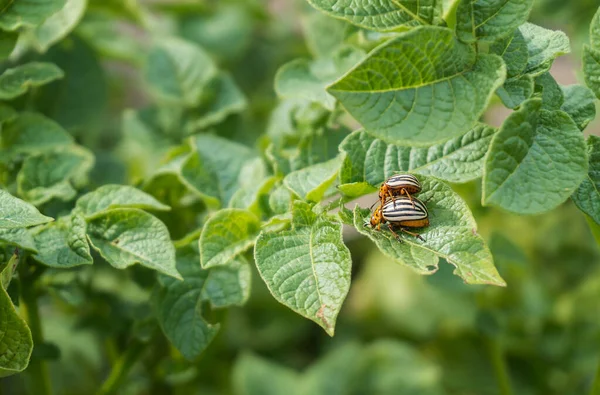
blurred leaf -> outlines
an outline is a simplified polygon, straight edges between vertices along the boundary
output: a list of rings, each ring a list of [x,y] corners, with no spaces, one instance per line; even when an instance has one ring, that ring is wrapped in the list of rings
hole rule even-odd
[[[204,91],[209,81],[217,75],[217,68],[207,53],[198,46],[180,39],[170,38],[160,40],[155,47],[151,50],[146,63],[145,77],[153,92],[160,100],[189,107],[194,107],[200,104]]]
[[[456,13],[457,17],[456,26],[456,33],[459,39],[467,43],[472,43],[478,41],[485,43],[492,43],[497,40],[509,36],[522,24],[527,21],[530,12],[534,2],[533,0],[460,0]]]
[[[29,89],[41,86],[49,83],[53,81],[64,77],[64,72],[55,65],[51,63],[31,62],[14,68],[8,69],[0,75],[0,100],[10,100],[26,93]]]
[[[337,177],[343,160],[343,156],[339,156],[326,162],[315,164],[290,173],[283,179],[284,185],[297,195],[304,199],[316,202],[321,201],[330,187]]]
[[[438,269],[438,261],[440,257],[456,267],[455,274],[459,276],[468,284],[486,284],[502,286],[506,285],[494,266],[491,254],[482,237],[477,234],[477,225],[466,203],[447,185],[433,178],[418,176],[423,188],[419,198],[427,202],[430,225],[418,231],[425,241],[409,236],[405,236],[398,240],[386,229],[378,230],[365,225],[369,222],[371,212],[358,206],[354,209],[354,225],[357,230],[371,239],[383,253],[397,262],[408,266],[421,274],[434,274]]]
[[[34,240],[39,252],[32,257],[37,261],[49,267],[62,268],[68,268],[83,265],[91,265],[93,260],[90,254],[90,249],[86,235],[86,224],[84,219],[79,212],[75,212],[67,217],[62,217],[52,223],[36,229],[34,232]]]
[[[594,119],[596,115],[595,96],[591,90],[581,85],[571,85],[567,86],[561,86],[564,97],[564,102],[560,108],[570,116],[578,126],[580,130],[584,130],[590,122]]]
[[[168,230],[164,224],[153,216],[141,210],[127,208],[129,209],[113,209],[102,212],[87,221],[87,234],[92,245],[114,268],[123,269],[137,263],[149,268],[173,277],[177,279],[181,278],[175,267],[175,251],[169,236]]]
[[[350,286],[351,256],[342,239],[342,224],[324,216],[300,217],[294,212],[294,229],[270,233],[262,232],[257,239],[254,254],[258,271],[272,294],[277,300],[297,313],[317,323],[332,337],[334,333],[336,319]]]
[[[438,27],[423,27],[397,36],[376,49],[361,63],[328,88],[328,92],[337,98],[349,113],[373,135],[390,143],[417,145],[431,145],[466,133],[477,121],[487,106],[492,94],[504,80],[506,71],[500,58],[494,55],[477,54],[471,46],[458,42],[450,29]],[[434,41],[439,45],[429,45]],[[388,67],[392,62],[395,67]]]
[[[202,267],[205,269],[226,264],[233,260],[234,258],[248,249],[253,245],[260,230],[260,221],[254,214],[246,210],[228,208],[221,210],[211,216],[205,224],[199,240],[199,247]]]
[[[583,68],[586,84],[600,100],[600,20],[600,7],[596,12],[590,24],[590,45],[584,45],[583,52]]]
[[[17,117],[6,122],[1,131],[1,148],[8,151],[13,155],[22,153],[31,154],[41,153],[47,151],[60,147],[68,146],[73,143],[73,139],[60,125],[48,118],[36,113],[23,112]]]
[[[379,189],[366,182],[352,182],[350,183],[345,183],[337,186],[338,190],[347,198],[351,199],[363,196],[369,194],[377,192]]]
[[[542,102],[538,99],[531,99],[523,104],[519,110],[510,115],[492,141],[485,165],[483,185],[482,202],[486,205],[494,205],[509,211],[521,214],[534,214],[551,210],[566,200],[580,184],[587,171],[587,156],[583,135],[577,126],[567,114],[559,110],[550,111],[542,108]]]
[[[496,129],[492,127],[479,123],[465,135],[457,137],[442,144],[432,146],[428,148],[421,148],[388,144],[371,136],[364,130],[355,131],[341,143],[340,148],[346,155],[340,174],[341,182],[345,184],[349,183],[366,182],[374,186],[378,185],[394,174],[408,171],[420,174],[434,176],[450,182],[461,183],[481,177],[484,158]]]
[[[255,156],[250,148],[214,135],[203,134],[195,136],[191,139],[191,145],[195,151],[186,159],[181,170],[181,176],[190,188],[212,203],[220,201],[223,206],[227,205],[234,193],[238,188],[237,180],[243,165],[250,159]]]
[[[269,175],[266,165],[262,158],[255,158],[248,161],[241,169],[238,180],[239,189],[235,192],[230,201],[229,206],[232,208],[238,208],[247,209],[259,216],[264,210],[264,200],[269,192],[278,180],[278,178]]]
[[[600,137],[589,135],[587,142],[587,146],[589,161],[589,166],[588,173],[581,184],[571,197],[578,208],[592,218],[598,224],[600,224]]]
[[[19,194],[35,205],[41,205],[53,199],[68,201],[76,196],[76,189],[83,186],[86,182],[88,174],[94,163],[94,157],[92,153],[81,147],[74,146],[66,149],[52,151],[30,156],[25,160],[17,176]]]
[[[291,203],[291,194],[289,190],[282,185],[277,185],[279,186],[275,187],[269,196],[269,205],[272,211],[276,214],[284,214],[290,211]]]
[[[0,29],[5,30],[13,31],[23,26],[27,27],[39,25],[50,16],[60,10],[64,5],[66,0],[32,0],[28,1],[16,0],[6,0],[0,10]]]
[[[146,210],[169,211],[169,207],[161,203],[150,195],[131,186],[119,185],[104,185],[78,199],[76,205],[78,210],[87,218],[95,217],[110,210],[120,208],[134,208]]]
[[[342,46],[348,32],[352,26],[342,20],[334,19],[322,13],[310,13],[303,21],[303,28],[306,44],[312,54],[316,58],[328,58]]]
[[[415,3],[410,0],[384,0],[373,3],[367,3],[357,0],[344,0],[341,2],[330,0],[308,0],[312,6],[330,16],[342,19],[361,27],[378,31],[389,31],[396,30],[403,27],[411,27],[432,24],[436,13],[436,8],[440,2],[433,0],[425,0]]]
[[[504,105],[508,108],[515,109],[528,99],[531,98],[534,92],[534,79],[529,75],[524,75],[514,78],[508,79],[496,92]]]
[[[19,228],[37,225],[49,222],[53,220],[52,218],[42,215],[34,206],[19,199],[13,196],[0,188],[0,228]]]
[[[569,39],[566,34],[560,31],[552,31],[530,23],[524,23],[519,29],[527,45],[528,51],[528,61],[524,73],[534,76],[540,75],[549,70],[555,58],[570,52],[570,46]]]
[[[19,32],[14,32],[0,31],[0,59],[2,60],[6,59],[10,56],[14,49],[17,43],[19,36]]]
[[[33,237],[29,230],[25,228],[8,228],[0,227],[0,241],[8,243],[30,251],[36,251],[36,245],[33,239]]]
[[[298,375],[295,371],[276,364],[247,352],[240,355],[237,359],[233,368],[232,378],[234,391],[235,395],[279,395],[284,394],[295,395],[299,395],[297,389],[300,382]]]
[[[56,12],[35,29],[36,44],[42,52],[47,51],[50,47],[64,38],[71,32],[83,17],[87,4],[87,0],[67,0],[64,6],[60,11]]]

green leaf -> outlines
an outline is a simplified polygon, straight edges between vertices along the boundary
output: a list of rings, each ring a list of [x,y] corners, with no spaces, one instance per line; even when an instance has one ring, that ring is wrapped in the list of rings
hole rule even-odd
[[[596,115],[595,96],[591,90],[581,85],[571,85],[567,86],[561,86],[564,99],[561,109],[571,117],[578,126],[580,130],[584,130],[590,122],[594,119]]]
[[[149,268],[173,277],[177,279],[181,278],[175,267],[175,250],[169,236],[169,231],[163,223],[153,216],[139,209],[112,209],[96,215],[87,223],[87,234],[92,245],[106,261],[116,268],[122,269],[137,263]]]
[[[321,13],[312,13],[303,19],[303,28],[306,44],[312,55],[316,58],[328,58],[342,46],[349,30],[352,26],[341,20],[333,19],[326,15]]]
[[[4,228],[0,227],[0,241],[31,251],[36,251],[36,245],[34,241],[33,237],[29,230],[25,228]]]
[[[49,83],[53,81],[64,77],[64,72],[55,65],[51,63],[31,62],[14,68],[8,69],[0,75],[0,100],[11,100],[26,93],[29,89],[41,86]]]
[[[570,52],[570,44],[569,39],[565,33],[560,31],[552,31],[530,23],[525,23],[519,27],[520,32],[523,36],[528,48],[528,61],[525,69],[524,74],[529,74],[535,76],[545,73],[549,70],[555,58]]]
[[[0,228],[19,228],[37,225],[49,222],[53,220],[52,218],[42,215],[34,206],[19,199],[0,189]]]
[[[600,224],[600,137],[590,135],[587,140],[587,144],[589,160],[589,167],[587,176],[571,197],[579,209],[588,215],[598,224]]]
[[[594,93],[596,97],[600,99],[600,48],[596,49],[591,47],[587,45],[584,45],[583,64],[583,69],[584,73],[585,81],[587,85]]]
[[[543,108],[541,100],[531,99],[524,103],[519,110],[510,115],[492,141],[486,161],[484,173],[482,202],[486,205],[498,206],[506,210],[522,214],[536,214],[551,210],[566,200],[580,184],[587,171],[587,154],[583,135],[577,126],[567,114],[559,110],[550,111]]]
[[[285,186],[289,188],[292,192],[304,199],[316,202],[320,202],[337,177],[343,160],[342,155],[328,161],[310,166],[304,168],[290,173],[283,180]]]
[[[86,235],[86,223],[82,215],[78,212],[73,212],[69,217],[61,217],[57,221],[39,228],[34,231],[34,238],[38,251],[33,257],[37,261],[47,266],[57,268],[68,268],[83,265],[89,265],[94,262],[90,253],[90,249]]]
[[[299,98],[318,103],[328,110],[333,111],[335,107],[335,98],[326,92],[326,87],[337,79],[364,58],[364,52],[351,47],[345,47],[335,53],[332,57],[314,61],[310,61],[305,59],[297,59],[282,66],[278,71],[275,77],[275,90],[280,97],[285,98]]]
[[[564,101],[564,96],[561,88],[549,72],[542,74],[535,78],[535,93],[542,98],[542,107],[550,110],[562,108],[561,107]]]
[[[478,41],[485,43],[492,43],[497,40],[512,35],[514,31],[522,24],[527,21],[530,12],[534,2],[533,0],[460,0],[456,13],[457,17],[456,26],[456,33],[459,39],[465,42],[470,43]]]
[[[257,239],[254,252],[255,260],[259,272],[274,298],[299,314],[317,323],[331,336],[333,337],[336,319],[350,286],[351,256],[342,239],[342,224],[329,217],[324,216],[306,221],[306,216],[299,217],[297,207],[294,214],[294,229],[270,233],[262,232]]]
[[[73,30],[83,17],[87,4],[87,0],[66,0],[64,7],[59,11],[55,13],[47,19],[39,26],[34,31],[37,47],[43,52],[47,51],[50,47],[64,38]]]
[[[524,75],[519,77],[508,79],[496,92],[499,97],[507,108],[514,109],[521,105],[523,102],[532,97],[535,85],[533,77],[529,75]]]
[[[367,2],[356,0],[308,0],[311,5],[317,9],[333,17],[345,20],[360,27],[378,31],[391,31],[406,27],[431,24],[436,14],[436,7],[438,2],[434,0],[424,0],[415,2],[414,0],[381,0],[374,2]]]
[[[241,112],[247,107],[247,101],[243,93],[238,87],[233,79],[229,74],[221,73],[207,84],[206,89],[208,98],[205,103],[198,108],[193,109],[188,115],[187,133],[191,134],[219,123],[225,120],[229,115]]]
[[[0,377],[5,377],[22,371],[26,369],[29,363],[33,347],[31,332],[26,323],[16,310],[6,290],[8,284],[4,280],[0,286],[0,312],[2,319],[0,319],[0,347]],[[18,258],[14,254],[2,271],[1,275],[2,279],[7,278],[11,278],[12,274],[18,263]]]
[[[120,208],[136,208],[146,210],[166,211],[170,210],[169,206],[164,205],[150,195],[131,186],[119,185],[104,185],[78,199],[76,203],[77,209],[87,218],[91,218],[110,210]]]
[[[518,28],[511,36],[499,40],[490,46],[490,52],[498,55],[502,57],[507,67],[507,78],[510,78],[518,76],[526,69],[529,55],[527,44],[520,30]]]
[[[599,48],[600,48],[600,8],[598,8],[590,24],[590,40],[592,47]]]
[[[67,149],[51,151],[27,157],[22,166],[17,176],[18,190],[20,195],[35,205],[41,205],[53,199],[68,201],[76,196],[76,189],[86,184],[87,176],[94,164],[94,155],[86,149],[74,146]]]
[[[23,26],[28,27],[39,25],[50,16],[60,10],[64,5],[66,0],[31,0],[27,1],[19,0],[8,0],[3,2],[0,12],[0,28],[3,30],[13,31]]]
[[[374,50],[365,60],[328,88],[329,93],[336,97],[354,118],[358,121],[374,136],[393,144],[430,145],[467,133],[484,112],[493,93],[504,81],[506,70],[501,59],[497,55],[476,54],[472,47],[457,41],[450,29],[435,27],[422,27],[400,35]]]
[[[373,137],[363,130],[355,131],[342,142],[340,148],[346,155],[340,174],[342,184],[365,182],[373,186],[377,186],[391,176],[400,172],[412,172],[424,175],[430,175],[450,182],[459,183],[470,181],[481,177],[484,158],[496,129],[483,124],[478,124],[465,135],[452,139],[445,143],[425,148],[421,148],[388,144],[383,141]]]
[[[223,206],[227,205],[238,187],[238,177],[243,166],[247,161],[255,156],[251,149],[245,146],[214,135],[203,134],[192,137],[191,142],[194,152],[185,160],[181,171],[181,175],[187,186],[212,204],[219,200]]]
[[[36,113],[23,112],[17,117],[7,122],[2,128],[1,133],[0,147],[11,155],[20,154],[34,154],[73,144],[73,138],[60,125],[48,118]]]
[[[494,266],[492,256],[482,237],[477,234],[477,225],[466,203],[450,187],[434,178],[418,176],[423,188],[418,198],[426,202],[429,213],[430,226],[416,231],[426,240],[422,241],[412,236],[401,234],[401,241],[395,238],[384,226],[379,231],[368,226],[372,211],[357,206],[354,211],[354,225],[359,232],[369,237],[383,253],[398,263],[403,264],[421,274],[434,274],[438,269],[438,262],[441,257],[457,268],[454,272],[468,284],[486,284],[502,286],[506,285]]]
[[[14,49],[17,43],[19,36],[19,32],[14,32],[0,31],[0,59],[2,60],[6,59],[10,56]]]
[[[233,260],[234,258],[248,249],[253,245],[260,230],[260,220],[252,213],[246,210],[238,209],[223,209],[214,214],[204,225],[202,233],[199,240],[199,245],[202,268],[209,268],[224,265]]]
[[[337,187],[340,192],[347,198],[352,199],[379,191],[377,190],[379,189],[366,182],[352,182],[348,183],[342,184]]]
[[[198,46],[180,39],[170,38],[160,40],[150,53],[146,62],[145,77],[150,86],[153,93],[160,99],[173,104],[183,105],[187,107],[194,107],[200,104],[205,89],[210,80],[217,76],[217,68],[207,53]]]
[[[291,193],[287,188],[282,185],[278,185],[278,186],[274,188],[269,197],[269,205],[272,211],[276,214],[284,214],[289,212],[290,210],[292,200]]]
[[[284,394],[297,395],[296,390],[301,382],[298,374],[293,370],[276,364],[250,353],[244,352],[238,357],[233,368],[233,386],[235,395],[279,395]]]
[[[265,198],[279,179],[273,176],[270,176],[266,165],[262,158],[255,158],[250,160],[242,167],[238,180],[239,189],[233,195],[229,203],[230,208],[236,208],[247,209],[260,216],[264,209]]]

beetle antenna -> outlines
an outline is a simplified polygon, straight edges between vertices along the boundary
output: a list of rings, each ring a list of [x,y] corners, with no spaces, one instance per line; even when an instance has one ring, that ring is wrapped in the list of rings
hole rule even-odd
[[[375,203],[370,206],[370,210],[374,209],[372,208],[380,201],[376,201]]]

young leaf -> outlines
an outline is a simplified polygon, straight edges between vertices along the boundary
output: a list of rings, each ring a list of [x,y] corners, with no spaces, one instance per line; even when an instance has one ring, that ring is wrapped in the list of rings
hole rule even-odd
[[[50,16],[60,10],[64,5],[66,0],[40,0],[20,1],[9,0],[3,2],[0,11],[0,28],[3,30],[13,31],[23,26],[28,27],[39,25]]]
[[[587,176],[571,197],[579,209],[591,217],[596,223],[600,225],[600,137],[589,135],[587,142],[589,161],[589,168]]]
[[[180,39],[170,38],[163,39],[151,50],[146,64],[145,77],[153,92],[158,98],[170,103],[182,105],[188,107],[194,107],[200,104],[204,90],[209,81],[217,75],[217,68],[208,54],[199,47],[189,42]]]
[[[25,160],[17,176],[18,190],[20,195],[33,204],[40,205],[56,198],[67,202],[76,196],[76,188],[84,184],[88,173],[94,165],[94,157],[92,153],[80,147],[73,146],[68,149],[52,151],[30,156]]]
[[[502,60],[497,55],[477,54],[472,47],[457,40],[450,29],[438,27],[421,27],[400,35],[374,50],[365,60],[328,88],[328,92],[337,98],[350,114],[375,136],[393,144],[430,145],[464,134],[474,125],[488,105],[490,97],[504,81],[506,70]]]
[[[569,115],[582,131],[586,128],[589,123],[594,119],[596,115],[595,96],[591,90],[581,85],[571,85],[567,86],[561,86],[564,98],[564,102],[560,108]]]
[[[177,279],[181,278],[175,267],[175,251],[169,236],[169,231],[163,223],[153,216],[139,209],[113,209],[96,214],[87,224],[87,233],[92,246],[115,268],[122,269],[137,263]]]
[[[55,222],[39,228],[34,231],[34,240],[39,252],[32,257],[37,261],[47,266],[57,268],[68,268],[83,265],[88,265],[93,263],[93,261],[86,235],[86,224],[84,219],[79,212],[75,211],[68,217],[61,217]]]
[[[25,321],[16,310],[6,290],[8,282],[2,281],[0,285],[0,312],[2,312],[0,322],[0,350],[0,377],[5,377],[22,371],[26,369],[29,363],[33,347],[31,332]],[[16,267],[18,258],[14,255],[3,269],[1,275],[2,279],[12,277],[12,273]]]
[[[408,171],[424,175],[430,175],[451,182],[459,183],[481,178],[484,158],[496,129],[483,124],[478,124],[465,135],[452,139],[445,143],[426,148],[418,148],[388,144],[371,136],[364,130],[355,131],[342,142],[340,148],[346,155],[340,174],[342,184],[365,182],[371,185],[378,185],[389,177],[397,173]]]
[[[467,43],[472,43],[478,41],[486,43],[492,43],[497,40],[512,35],[514,31],[522,24],[527,21],[530,12],[534,2],[533,0],[460,0],[456,13],[457,17],[456,26],[456,32],[459,39]]]
[[[209,268],[224,265],[230,262],[238,255],[244,252],[253,245],[260,230],[260,221],[254,214],[246,210],[236,209],[223,209],[214,214],[204,225],[202,233],[199,240],[199,246],[202,268]]]
[[[295,194],[306,200],[317,202],[321,201],[330,187],[337,177],[343,160],[342,155],[328,161],[310,166],[304,168],[290,173],[283,180],[285,186],[289,188]]]
[[[518,28],[523,37],[528,49],[528,61],[524,73],[534,76],[540,75],[549,70],[555,58],[570,52],[570,44],[569,39],[566,34],[560,31],[554,31],[529,23],[525,23]]]
[[[498,206],[506,210],[522,214],[536,214],[550,210],[565,201],[581,183],[587,171],[587,154],[583,135],[577,126],[567,114],[559,110],[550,111],[543,108],[541,99],[530,99],[522,105],[520,109],[509,116],[493,139],[486,160],[484,174],[482,200],[483,204]]]
[[[63,147],[73,144],[73,138],[60,125],[48,118],[36,113],[22,112],[16,118],[12,119],[5,124],[0,133],[1,138],[0,146],[3,150],[7,150],[10,155],[22,154],[31,154],[39,153],[59,147]]]
[[[299,314],[322,326],[329,335],[333,336],[337,316],[350,286],[351,256],[342,239],[342,224],[328,217],[302,216],[303,222],[295,211],[294,220],[294,229],[270,233],[262,232],[258,237],[254,251],[255,261],[259,272],[273,296],[280,302]]]
[[[8,69],[0,75],[0,100],[10,100],[26,93],[30,88],[44,85],[58,79],[63,78],[64,72],[55,65],[51,63],[32,62],[14,68]]]
[[[397,30],[403,27],[409,27],[432,24],[433,20],[436,15],[436,8],[440,2],[433,0],[424,0],[415,2],[411,0],[380,0],[373,2],[366,2],[358,0],[308,0],[311,5],[317,9],[333,17],[346,20],[360,27],[377,31],[390,31]]]
[[[0,242],[4,242],[27,250],[36,252],[36,245],[34,241],[33,237],[29,230],[25,228],[6,228],[0,227]]]
[[[44,21],[41,25],[36,28],[34,32],[37,45],[42,52],[47,51],[50,47],[64,38],[73,30],[83,17],[87,4],[87,0],[66,0],[66,3],[62,9],[54,14]]]
[[[49,222],[53,220],[52,218],[42,215],[34,206],[19,199],[0,189],[0,228],[19,228],[37,225]]]
[[[415,231],[420,234],[425,241],[420,240],[412,236],[401,234],[399,241],[383,226],[381,230],[373,229],[368,225],[372,211],[357,206],[354,211],[354,225],[359,232],[369,237],[383,253],[399,263],[406,265],[421,274],[434,274],[438,269],[438,261],[441,257],[457,268],[454,272],[468,284],[486,284],[502,286],[506,285],[494,266],[492,256],[485,242],[477,233],[477,225],[466,203],[447,185],[433,178],[419,176],[423,189],[418,197],[427,203],[430,226]]]
[[[533,77],[529,75],[521,76],[509,79],[495,92],[507,108],[514,109],[521,105],[526,100],[532,97],[535,85]]]
[[[170,207],[161,203],[152,196],[133,187],[121,185],[104,185],[78,199],[76,203],[77,209],[80,210],[81,214],[88,218],[93,217],[106,211],[118,208],[136,208],[146,210],[169,211]]]

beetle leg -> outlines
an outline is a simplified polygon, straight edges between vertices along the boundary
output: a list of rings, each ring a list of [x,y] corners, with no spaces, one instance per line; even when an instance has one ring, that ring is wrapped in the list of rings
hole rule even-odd
[[[410,200],[412,205],[413,209],[415,209],[415,206],[414,201],[412,197],[407,190],[403,188],[402,191],[404,191],[404,192]]]
[[[404,228],[398,228],[403,232],[413,236],[414,237],[423,241],[425,241],[425,240],[420,234],[412,232],[409,231]]]
[[[388,227],[390,231],[399,242],[401,243],[405,242],[400,238],[400,235],[394,231],[394,226],[392,226],[391,223]]]
[[[388,189],[387,194],[392,201],[393,201],[393,206],[395,210],[396,206],[396,204],[395,206],[396,201],[395,197],[392,192],[391,189]]]

